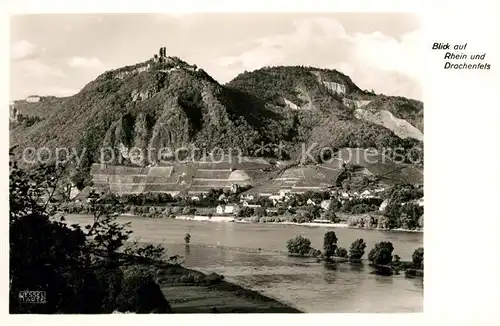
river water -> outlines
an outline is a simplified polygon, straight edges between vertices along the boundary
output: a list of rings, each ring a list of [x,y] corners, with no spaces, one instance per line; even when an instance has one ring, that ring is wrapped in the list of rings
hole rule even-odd
[[[368,265],[358,266],[343,264],[334,267],[319,263],[315,259],[291,257],[287,257],[285,245],[287,240],[300,234],[310,239],[313,248],[322,249],[323,237],[326,230],[334,230],[339,240],[338,245],[347,248],[356,238],[363,238],[367,244],[364,258],[377,241],[391,241],[395,249],[393,254],[398,254],[402,260],[411,260],[412,253],[417,248],[423,246],[423,233],[390,232],[344,228],[310,227],[291,225],[206,222],[169,219],[152,219],[126,216],[118,219],[124,222],[131,222],[132,236],[142,242],[163,243],[170,255],[178,254],[184,257],[186,267],[200,270],[204,272],[216,272],[225,276],[227,280],[259,292],[307,312],[423,312],[423,281],[418,279],[406,279],[403,275],[387,276],[379,276],[371,273],[372,269]],[[92,220],[87,216],[73,215],[66,218],[68,222],[87,224]],[[184,245],[184,236],[187,232],[191,234],[191,242],[189,246]]]

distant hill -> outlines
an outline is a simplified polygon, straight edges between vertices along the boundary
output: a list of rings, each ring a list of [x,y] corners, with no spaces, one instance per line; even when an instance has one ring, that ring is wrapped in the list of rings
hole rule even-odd
[[[328,146],[333,153],[344,148],[369,148],[400,147],[409,158],[419,152],[414,149],[423,147],[423,103],[414,100],[375,94],[361,89],[347,76],[337,71],[310,67],[268,67],[241,74],[225,85],[221,85],[204,71],[176,57],[155,57],[144,62],[114,70],[108,71],[89,83],[77,94],[66,98],[42,97],[16,101],[11,106],[11,126],[10,141],[18,157],[26,147],[75,148],[80,155],[83,150],[80,178],[90,179],[92,163],[99,163],[101,147],[110,148],[119,160],[119,165],[141,168],[172,156],[168,153],[158,153],[159,148],[177,149],[188,145],[197,147],[196,155],[216,148],[231,149],[247,157],[263,157],[270,162],[283,161],[313,164],[311,160],[302,160],[302,146],[312,147],[311,157],[317,157],[322,147]],[[275,163],[269,163],[257,179],[263,180],[279,169]],[[147,153],[150,160],[138,163],[137,156],[130,152],[131,148],[141,149],[145,157]],[[21,124],[18,117],[37,117]]]

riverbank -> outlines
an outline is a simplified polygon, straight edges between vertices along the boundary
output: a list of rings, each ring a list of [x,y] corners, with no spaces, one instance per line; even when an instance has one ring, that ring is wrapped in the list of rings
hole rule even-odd
[[[173,313],[301,313],[301,311],[285,304],[256,292],[223,280],[223,277],[215,273],[207,274],[178,265],[174,265],[160,262],[155,262],[150,265],[146,263],[140,264],[144,267],[149,268],[153,267],[157,276],[156,280],[160,287],[165,297],[170,304]]]
[[[284,221],[280,222],[255,222],[250,219],[243,219],[239,220],[232,216],[210,216],[196,215],[192,216],[186,215],[180,215],[182,216],[177,216],[173,219],[181,220],[198,221],[223,222],[246,223],[265,224],[290,225],[312,227],[342,228],[358,229],[369,230],[386,231],[393,232],[408,232],[423,233],[423,230],[392,229],[372,228],[365,228],[349,226],[348,223],[337,223],[311,222],[307,222],[301,223]],[[125,216],[133,216],[128,214],[122,214]]]

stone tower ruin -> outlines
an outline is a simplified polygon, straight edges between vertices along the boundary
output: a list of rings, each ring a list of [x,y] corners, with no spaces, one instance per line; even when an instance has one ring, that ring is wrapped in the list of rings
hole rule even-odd
[[[166,47],[161,47],[159,50],[159,51],[158,55],[155,54],[153,58],[154,61],[157,62],[165,62],[167,58]]]

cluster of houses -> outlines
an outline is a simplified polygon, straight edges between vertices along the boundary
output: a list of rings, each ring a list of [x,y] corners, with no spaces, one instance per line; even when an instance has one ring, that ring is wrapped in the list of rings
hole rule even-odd
[[[261,207],[261,205],[255,204],[250,204],[256,199],[256,195],[252,194],[244,194],[240,196],[240,203],[227,203],[227,197],[223,194],[219,197],[219,201],[226,202],[217,206],[216,210],[216,214],[223,215],[228,215],[237,214],[242,207],[247,207],[254,208]],[[333,191],[330,193],[331,197],[336,198],[342,203],[357,198],[375,198],[380,197],[380,193],[386,189],[383,188],[371,190],[366,190],[360,193],[356,192],[340,191]],[[294,194],[287,190],[283,190],[278,193],[266,197],[271,200],[274,206],[276,206],[280,203],[285,203],[289,201]],[[332,203],[331,199],[316,201],[310,198],[306,202],[307,205],[319,206],[322,210],[328,210]],[[266,212],[276,211],[276,208],[267,208]],[[199,196],[193,196],[190,200],[199,200]]]

